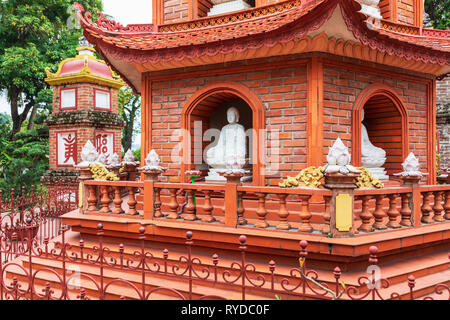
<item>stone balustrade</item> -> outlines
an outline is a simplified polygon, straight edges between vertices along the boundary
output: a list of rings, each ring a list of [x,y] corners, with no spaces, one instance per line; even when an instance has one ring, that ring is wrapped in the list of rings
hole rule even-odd
[[[166,183],[150,180],[140,182],[132,181],[98,181],[86,180],[85,185],[85,195],[82,211],[86,214],[125,216],[142,219],[172,221],[221,225],[226,227],[253,228],[258,229],[323,234],[329,236],[349,237],[355,234],[372,234],[373,232],[406,228],[416,228],[426,224],[443,223],[450,220],[450,185],[439,185],[431,186],[414,184],[400,187],[355,189],[353,194],[354,198],[352,210],[352,225],[349,231],[336,230],[336,215],[341,214],[332,200],[336,193],[336,189],[262,187],[232,183],[222,183],[212,184]]]

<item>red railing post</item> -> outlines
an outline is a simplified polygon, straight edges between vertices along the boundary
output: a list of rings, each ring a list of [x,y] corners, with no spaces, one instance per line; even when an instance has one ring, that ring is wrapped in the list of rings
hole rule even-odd
[[[341,269],[339,267],[335,267],[334,271],[333,272],[335,279],[335,295],[338,296],[339,294],[340,280],[339,282],[341,275]]]
[[[376,246],[371,246],[369,249],[369,265],[377,265],[378,261],[377,255],[378,249]],[[372,267],[371,282],[371,288],[370,288],[372,295],[372,300],[375,300],[376,298],[376,290],[377,286],[376,281],[380,279],[376,279],[375,273],[375,269],[373,268]]]
[[[141,246],[141,270],[142,276],[141,274],[142,280],[142,297],[144,301],[146,296],[145,283],[146,276],[145,267],[145,256],[146,258],[145,251],[145,227],[141,226],[139,229],[139,238]]]
[[[218,266],[219,256],[217,254],[213,254],[212,259],[214,267],[214,283],[217,283],[217,264]]]
[[[61,231],[62,235],[61,233],[62,240],[61,241],[62,249],[61,247],[62,263],[62,275],[63,279],[62,294],[63,299],[66,300],[68,299],[68,287],[66,277],[66,248],[65,235],[65,231],[64,227]]]
[[[241,251],[241,288],[242,300],[245,300],[246,294],[246,285],[245,287],[246,279],[246,248],[247,250],[246,242],[247,238],[244,234],[239,237],[240,244],[239,248]]]
[[[269,263],[269,270],[271,274],[271,290],[273,293],[274,289],[274,283],[275,279],[274,278],[274,274],[276,266],[276,264],[274,260],[270,260]]]
[[[238,198],[237,195],[237,184],[227,182],[225,185],[225,197],[224,201],[225,217],[225,224],[226,226],[235,228],[237,225]]]
[[[99,300],[103,300],[105,299],[104,288],[104,260],[103,237],[104,233],[103,228],[103,226],[100,222],[97,226],[97,233],[99,244],[99,255],[98,259],[99,259],[100,280],[100,287]]]
[[[187,262],[188,266],[188,278],[189,286],[188,299],[192,301],[192,286],[193,282],[192,275],[192,243],[193,245],[192,237],[193,235],[191,231],[186,232],[186,240],[185,244],[186,244],[188,258]]]
[[[302,269],[302,273],[305,274],[306,274],[306,258],[308,254],[306,249],[307,249],[308,242],[305,240],[301,240],[299,243],[301,248],[299,254],[299,258],[300,268]],[[306,279],[302,276],[302,290],[303,295],[306,294]]]
[[[411,276],[408,276],[408,285],[410,289],[410,300],[414,300],[414,293],[415,281],[415,277],[413,275],[409,275]]]
[[[144,219],[151,220],[152,220],[154,216],[155,206],[156,205],[155,200],[155,196],[154,181],[152,180],[144,180]],[[157,209],[160,210],[160,208]]]
[[[31,231],[32,226],[32,222],[33,222],[31,217],[28,217],[25,222],[26,222],[27,243],[27,247],[28,261],[29,266],[28,270],[29,274],[29,284],[30,300],[33,300],[33,287],[34,289],[33,280],[33,276],[32,255],[32,229]],[[23,243],[23,239],[22,237],[22,241]]]

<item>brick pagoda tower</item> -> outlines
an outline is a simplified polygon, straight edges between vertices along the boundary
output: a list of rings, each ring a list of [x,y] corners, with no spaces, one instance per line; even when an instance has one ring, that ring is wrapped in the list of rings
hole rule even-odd
[[[52,73],[47,69],[47,75],[46,82],[52,86],[53,92],[53,111],[46,122],[49,128],[49,164],[50,170],[44,175],[43,180],[50,187],[58,181],[64,181],[70,185],[76,185],[79,172],[73,167],[81,161],[80,153],[83,147],[89,139],[101,154],[110,155],[114,153],[121,155],[121,131],[125,122],[118,116],[118,91],[125,83],[111,71],[103,60],[97,59],[94,55],[95,50],[88,45],[86,41],[82,40],[76,57],[67,59],[61,62],[56,73]]]

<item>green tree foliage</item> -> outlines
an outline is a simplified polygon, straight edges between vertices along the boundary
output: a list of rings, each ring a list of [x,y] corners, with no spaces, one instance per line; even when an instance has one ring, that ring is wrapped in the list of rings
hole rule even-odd
[[[131,148],[133,136],[136,131],[135,126],[136,120],[140,115],[140,109],[141,105],[140,96],[134,95],[131,89],[127,87],[125,87],[119,90],[119,114],[125,122],[126,124],[122,132],[122,147],[125,152]]]
[[[445,29],[450,28],[450,0],[425,0],[425,10],[428,14],[430,18],[435,29]]]
[[[40,182],[41,177],[48,168],[48,129],[43,123],[52,109],[52,90],[44,81],[46,77],[45,68],[49,66],[54,73],[62,59],[75,56],[77,52],[78,41],[82,34],[82,30],[74,28],[75,14],[73,7],[73,0],[0,0],[0,90],[6,94],[10,104],[11,116],[0,113],[0,189],[5,191],[11,188],[19,189],[23,186],[29,189],[33,185],[37,186]],[[102,9],[102,0],[78,0],[86,9],[92,12],[96,12]]]
[[[23,130],[16,134],[16,140],[9,140],[11,128],[11,116],[4,114],[0,114],[0,190],[7,192],[12,188],[19,191],[23,186],[28,192],[32,185],[36,186],[40,183],[40,178],[48,168],[48,129],[42,124],[37,125],[31,130]]]
[[[0,4],[0,60],[0,91],[5,91],[11,106],[12,129],[10,134],[12,138],[19,132],[30,114],[29,129],[33,127],[34,118],[38,113],[38,109],[50,108],[48,87],[45,81],[45,68],[49,67],[55,70],[58,64],[62,59],[75,56],[78,39],[81,35],[81,29],[75,29],[70,21],[73,20],[74,10],[70,10],[74,0],[2,0]],[[95,12],[102,9],[102,0],[79,0],[86,8]]]

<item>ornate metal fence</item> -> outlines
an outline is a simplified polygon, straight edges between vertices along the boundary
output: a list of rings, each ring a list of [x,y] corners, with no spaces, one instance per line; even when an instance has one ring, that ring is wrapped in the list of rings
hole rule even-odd
[[[32,186],[30,192],[26,192],[24,187],[18,192],[12,188],[8,194],[0,191],[0,234],[3,245],[12,245],[13,249],[25,243],[22,240],[29,236],[27,232],[31,232],[31,236],[34,240],[33,245],[38,246],[46,240],[51,239],[59,235],[62,227],[61,220],[61,215],[77,208],[78,204],[78,190],[63,182],[52,185],[46,188],[42,185],[38,191]],[[2,256],[3,262],[8,261],[15,256],[11,252]]]
[[[275,261],[271,261],[264,267],[247,261],[247,238],[240,235],[238,247],[241,255],[235,260],[223,259],[214,253],[209,261],[203,261],[193,254],[193,232],[186,232],[185,251],[175,258],[168,259],[176,254],[164,249],[161,253],[145,248],[145,227],[139,229],[139,248],[128,250],[121,244],[116,248],[107,247],[104,242],[103,226],[99,223],[97,231],[97,239],[91,248],[86,247],[82,239],[78,245],[68,242],[65,226],[61,231],[60,241],[50,242],[46,240],[41,247],[37,247],[37,240],[32,237],[33,230],[30,218],[25,228],[27,237],[23,237],[16,248],[4,236],[1,243],[2,256],[13,252],[18,256],[17,260],[8,262],[0,261],[0,299],[78,300],[97,299],[136,299],[140,300],[157,299],[243,299],[254,299],[260,297],[267,299],[344,299],[348,300],[417,299],[418,295],[415,290],[415,279],[410,276],[406,285],[409,289],[409,294],[402,296],[395,292],[386,294],[390,284],[388,280],[377,277],[376,271],[378,260],[376,247],[370,247],[369,265],[373,266],[371,275],[358,278],[358,287],[345,285],[342,281],[341,269],[337,268],[333,271],[334,281],[321,281],[318,272],[307,268],[307,241],[300,241],[299,267],[290,269],[287,274],[279,271]],[[447,284],[449,279],[444,279],[443,283],[435,286],[434,294],[450,299],[450,289]],[[171,280],[181,285],[176,288],[166,285]],[[124,274],[129,274],[133,279],[126,278]],[[159,282],[155,281],[158,277],[165,280]],[[430,296],[424,299],[434,299]],[[214,294],[220,292],[227,294]]]

